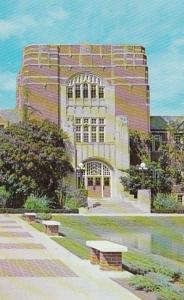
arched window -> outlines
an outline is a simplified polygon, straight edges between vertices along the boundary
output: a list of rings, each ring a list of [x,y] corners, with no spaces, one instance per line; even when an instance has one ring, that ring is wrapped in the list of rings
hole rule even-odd
[[[75,98],[76,99],[82,98],[85,99],[98,99],[102,100],[105,96],[104,87],[103,81],[98,77],[94,75],[90,74],[79,74],[74,77],[73,77],[68,81],[67,94],[67,98],[71,100]]]

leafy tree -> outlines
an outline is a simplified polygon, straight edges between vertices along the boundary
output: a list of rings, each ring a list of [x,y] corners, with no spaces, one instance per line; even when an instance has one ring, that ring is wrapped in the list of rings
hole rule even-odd
[[[65,133],[54,124],[45,120],[41,122],[37,121],[20,124],[11,125],[3,130],[0,131],[0,185],[4,185],[11,195],[8,205],[15,207],[21,207],[26,199],[30,194],[47,195],[56,205],[57,199],[57,194],[56,192],[63,178],[69,173],[73,171],[70,161],[70,156],[67,150],[67,145],[69,142]]]
[[[145,162],[150,161],[150,154],[151,140],[151,136],[148,134],[143,132],[132,130],[131,129],[129,133],[130,141],[130,165],[138,165],[143,161]]]

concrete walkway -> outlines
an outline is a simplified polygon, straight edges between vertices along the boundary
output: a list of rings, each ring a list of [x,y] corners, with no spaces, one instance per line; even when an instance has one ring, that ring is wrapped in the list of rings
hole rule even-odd
[[[90,214],[106,214],[104,215],[115,214],[140,214],[145,212],[139,208],[136,204],[136,201],[130,200],[126,200],[126,199],[118,201],[114,201],[111,199],[102,199],[104,200],[98,199],[91,199],[87,201],[90,208],[89,211]]]
[[[99,270],[98,266],[91,265],[88,260],[82,260],[69,252],[64,248],[60,246],[44,234],[36,230],[17,216],[8,216],[0,215],[0,300],[42,300],[65,299],[71,300],[76,299],[84,300],[82,299],[92,300],[96,299],[117,300],[140,300],[135,296],[109,278],[126,278],[131,275],[127,272],[104,272]]]

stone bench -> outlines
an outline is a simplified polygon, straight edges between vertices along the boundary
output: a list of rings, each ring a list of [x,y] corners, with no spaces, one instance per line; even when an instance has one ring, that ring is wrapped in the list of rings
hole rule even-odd
[[[57,235],[59,234],[59,230],[60,222],[55,221],[51,221],[47,220],[49,221],[42,221],[42,223],[44,226],[44,232],[49,235]]]
[[[24,213],[24,216],[27,222],[28,221],[30,223],[34,222],[36,217],[36,213]]]
[[[125,246],[120,245],[113,242],[107,241],[86,241],[86,245],[90,248],[90,260],[91,264],[99,264],[101,270],[105,270],[110,271],[112,270],[117,271],[121,271],[122,269],[122,252],[127,252],[128,248]]]

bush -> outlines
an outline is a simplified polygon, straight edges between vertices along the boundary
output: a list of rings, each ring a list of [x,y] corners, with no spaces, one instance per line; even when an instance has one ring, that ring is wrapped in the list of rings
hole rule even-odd
[[[88,205],[87,199],[88,193],[88,191],[84,189],[77,189],[77,190],[72,193],[74,194],[69,195],[68,198],[65,199],[65,207],[69,208],[70,209],[78,209],[80,207],[87,207]]]
[[[52,219],[52,215],[49,213],[39,213],[36,215],[36,219],[41,220],[48,220]]]
[[[0,207],[6,207],[6,204],[10,196],[10,194],[6,189],[4,186],[0,186]]]
[[[146,291],[147,292],[152,291],[150,292],[157,290],[157,285],[148,277],[141,275],[137,275],[135,276],[134,276],[129,279],[129,283],[137,289]]]
[[[183,276],[184,272],[184,270],[177,267],[171,266],[166,265],[166,264],[151,257],[151,255],[147,255],[145,258],[145,255],[135,251],[130,251],[126,253],[124,253],[123,266],[124,268],[134,274],[138,274],[143,275],[149,272],[153,272],[162,274],[167,276],[173,279],[174,280],[179,279]]]
[[[69,209],[78,209],[79,208],[78,203],[77,201],[71,198],[67,198],[65,201],[65,207]]]
[[[28,209],[33,210],[36,212],[44,212],[46,213],[50,211],[50,207],[49,209],[50,204],[50,200],[45,196],[41,196],[41,197],[31,194],[26,200],[25,205],[24,203],[24,208]]]
[[[172,289],[173,288],[169,288],[165,287],[165,288],[160,289],[160,291],[158,291],[157,295],[157,299],[160,300],[182,300],[184,299],[183,297],[184,291],[180,290],[177,291]]]
[[[129,279],[129,283],[137,289],[142,290],[146,292],[157,292],[157,295],[158,299],[163,300],[181,300],[184,298],[181,298],[184,292],[184,290],[180,288],[179,288],[170,282],[170,278],[164,275],[155,273],[149,273],[144,276],[142,275],[138,275],[134,276]]]
[[[158,193],[153,202],[153,207],[157,210],[167,209],[172,210],[176,210],[182,208],[182,206],[178,201],[177,196],[173,194],[166,194]]]

